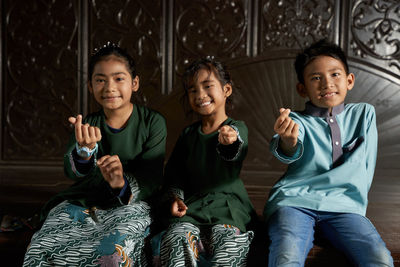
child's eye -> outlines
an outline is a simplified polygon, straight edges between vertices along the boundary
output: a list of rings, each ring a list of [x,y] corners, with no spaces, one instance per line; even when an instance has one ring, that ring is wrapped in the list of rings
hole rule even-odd
[[[125,79],[122,77],[118,77],[117,76],[116,81],[123,81]]]
[[[340,73],[333,73],[332,76],[335,77],[340,76]]]
[[[315,76],[311,77],[311,79],[312,81],[316,80],[316,81],[320,80],[320,77],[318,76]]]
[[[101,83],[106,81],[103,79],[95,79],[96,84],[97,83]]]

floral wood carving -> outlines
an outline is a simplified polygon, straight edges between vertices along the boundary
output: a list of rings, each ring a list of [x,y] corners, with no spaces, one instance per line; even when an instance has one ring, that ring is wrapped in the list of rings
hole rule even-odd
[[[399,62],[400,58],[400,2],[397,0],[378,0],[374,1],[360,0],[355,2],[352,11],[352,19],[351,32],[352,34],[351,47],[355,56],[364,58],[369,57],[383,61],[390,67],[393,72],[400,75],[400,66]]]
[[[175,10],[176,14],[175,31],[177,43],[175,48],[176,60],[175,64],[177,73],[181,74],[186,65],[193,59],[201,56],[210,55],[216,56],[220,59],[232,58],[246,56],[246,35],[248,28],[247,8],[248,4],[248,0],[234,0],[202,1],[175,1]]]
[[[329,0],[318,1],[314,0],[264,0],[262,3],[261,15],[262,19],[261,28],[261,52],[267,52],[273,49],[280,50],[290,48],[303,48],[322,38],[333,39],[334,30],[335,6],[335,1]]]
[[[4,107],[3,151],[2,160],[15,160],[44,161],[59,160],[63,153],[70,134],[67,118],[77,110],[77,42],[76,38],[77,24],[74,1],[10,1],[5,5],[7,12],[7,20],[5,20],[6,41],[5,58],[4,84],[6,88],[3,101]]]

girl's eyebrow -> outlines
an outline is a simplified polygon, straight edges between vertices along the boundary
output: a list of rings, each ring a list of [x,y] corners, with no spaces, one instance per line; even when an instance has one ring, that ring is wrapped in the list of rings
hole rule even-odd
[[[200,82],[200,83],[204,84],[205,83],[209,83],[214,81],[207,79]]]
[[[123,75],[128,75],[124,72],[114,72],[116,73],[111,73],[111,76],[114,76],[122,74]],[[105,77],[108,75],[101,73],[96,73],[92,76],[100,76]]]

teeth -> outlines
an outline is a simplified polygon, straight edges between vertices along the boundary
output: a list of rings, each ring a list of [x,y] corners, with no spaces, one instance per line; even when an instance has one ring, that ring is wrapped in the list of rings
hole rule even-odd
[[[206,102],[200,103],[199,106],[202,107],[206,106],[212,103],[209,101]]]
[[[332,92],[334,93],[328,93],[321,96],[323,97],[328,97],[333,96],[337,93]]]

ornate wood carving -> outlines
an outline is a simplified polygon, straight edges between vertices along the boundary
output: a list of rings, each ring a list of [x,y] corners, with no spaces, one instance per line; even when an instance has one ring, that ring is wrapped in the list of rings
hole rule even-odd
[[[396,0],[380,0],[374,1],[362,0],[358,0],[353,3],[351,18],[351,39],[350,46],[352,56],[360,58],[364,61],[378,65],[387,70],[400,77],[400,2]]]
[[[246,56],[246,36],[248,29],[248,21],[249,21],[247,9],[249,4],[249,0],[232,0],[210,1],[197,0],[195,1],[175,1],[175,15],[176,19],[174,32],[175,36],[175,69],[178,75],[182,73],[184,68],[194,59],[201,56],[210,55],[216,56],[221,59],[244,57]]]
[[[328,0],[319,1],[311,0],[263,0],[261,8],[261,17],[262,19],[260,27],[260,51],[265,54],[269,53],[273,50],[296,49],[305,47],[317,40],[324,38],[334,40],[335,29],[337,29],[335,22],[335,17],[338,10],[338,1]]]
[[[5,39],[2,43],[6,50],[3,58],[4,76],[4,96],[2,104],[3,114],[3,143],[2,159],[8,161],[46,161],[59,160],[62,155],[69,136],[66,118],[77,109],[77,41],[76,36],[77,26],[75,1],[9,1],[4,5],[6,9]]]

